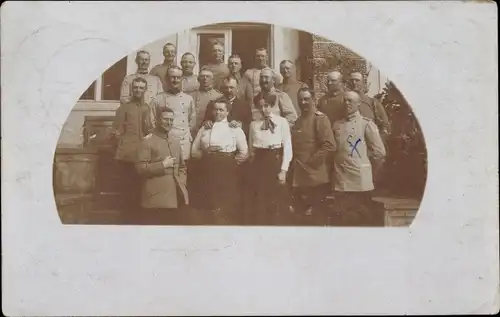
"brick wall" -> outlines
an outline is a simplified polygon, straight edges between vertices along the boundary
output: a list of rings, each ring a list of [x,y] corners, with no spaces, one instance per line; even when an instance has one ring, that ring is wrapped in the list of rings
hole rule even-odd
[[[316,99],[318,99],[324,95],[327,89],[326,84],[326,76],[330,71],[339,70],[345,75],[352,70],[356,70],[366,74],[367,68],[367,63],[362,57],[340,44],[320,36],[312,35],[312,52],[309,60],[313,72],[312,83],[316,95]]]

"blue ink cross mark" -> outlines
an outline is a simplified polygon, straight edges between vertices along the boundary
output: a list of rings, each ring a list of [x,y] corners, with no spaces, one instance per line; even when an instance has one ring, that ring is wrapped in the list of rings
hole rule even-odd
[[[353,135],[349,135],[347,139],[347,141],[349,144],[351,148],[351,153],[348,155],[352,157],[354,151],[356,151],[356,152],[361,159],[361,156],[357,148],[358,143],[362,141],[361,140],[359,137],[356,141],[354,145],[352,144],[350,140],[352,136]]]

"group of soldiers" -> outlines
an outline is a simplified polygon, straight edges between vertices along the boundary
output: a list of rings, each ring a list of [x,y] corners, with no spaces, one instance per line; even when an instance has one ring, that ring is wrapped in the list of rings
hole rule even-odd
[[[150,69],[150,54],[146,51],[139,51],[136,56],[137,72],[125,77],[122,85],[120,103],[113,126],[113,135],[117,143],[115,160],[121,168],[124,216],[129,223],[168,223],[180,218],[192,217],[222,224],[270,224],[282,215],[291,214],[312,215],[323,210],[327,197],[334,197],[337,210],[346,211],[364,207],[369,209],[375,179],[386,154],[385,140],[390,133],[390,125],[383,106],[375,99],[365,95],[365,79],[362,73],[352,72],[345,81],[341,72],[331,72],[327,78],[328,93],[316,103],[313,91],[305,84],[297,80],[294,62],[287,60],[281,61],[279,74],[268,66],[268,52],[264,47],[255,51],[255,66],[241,74],[242,62],[237,54],[231,55],[225,65],[222,45],[215,43],[212,47],[212,60],[195,74],[196,59],[192,53],[183,53],[179,68],[176,64],[176,47],[168,42],[163,48],[164,62]]]

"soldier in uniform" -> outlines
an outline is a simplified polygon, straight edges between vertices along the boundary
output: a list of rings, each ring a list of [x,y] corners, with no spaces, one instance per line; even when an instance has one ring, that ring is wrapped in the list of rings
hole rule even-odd
[[[369,97],[365,93],[365,79],[363,75],[359,72],[350,72],[348,80],[348,87],[359,95],[361,99],[361,103],[359,107],[359,111],[361,115],[365,117],[374,121],[378,128],[383,141],[385,142],[388,136],[390,135],[391,127],[387,114],[384,107],[377,99]]]
[[[283,60],[280,64],[280,72],[283,78],[282,83],[277,85],[277,89],[284,92],[288,94],[291,99],[297,113],[300,117],[300,107],[298,106],[298,102],[297,98],[299,89],[308,87],[308,85],[296,79],[296,69],[294,64],[289,60]]]
[[[175,60],[177,52],[175,44],[170,43],[166,43],[163,48],[164,62],[153,67],[150,72],[150,75],[157,76],[162,82],[164,91],[167,91],[166,73],[170,66],[175,66],[176,64]]]
[[[182,91],[188,94],[192,93],[199,88],[198,76],[193,73],[194,68],[196,64],[194,54],[187,52],[182,55],[180,64],[183,72],[182,79]]]
[[[289,96],[284,92],[280,91],[275,88],[275,72],[270,68],[265,68],[260,71],[260,83],[261,91],[254,97],[254,101],[257,102],[260,100],[266,99],[266,96],[271,95],[276,95],[276,103],[273,105],[272,110],[274,114],[284,117],[288,121],[290,126],[292,126],[297,118],[297,113]],[[254,106],[254,102],[251,107],[252,111],[252,116],[253,120],[258,119],[262,114],[262,112]]]
[[[240,56],[236,54],[232,54],[228,59],[229,77],[236,79],[237,85],[237,95],[239,99],[245,99],[245,97],[246,81],[242,80],[241,70],[242,66],[241,58]],[[222,91],[222,86],[225,86],[223,85],[222,84],[221,89]]]
[[[218,43],[214,43],[212,47],[212,62],[204,66],[201,68],[210,70],[213,76],[213,86],[217,89],[219,89],[222,83],[223,79],[227,77],[230,73],[228,66],[224,62],[224,47]]]
[[[343,100],[344,86],[342,73],[338,71],[334,71],[327,74],[327,86],[328,90],[325,96],[320,99],[318,105],[318,110],[325,114],[329,119],[332,126],[333,126],[334,122],[341,119],[345,117],[345,109]]]
[[[268,54],[267,49],[263,48],[258,48],[255,53],[255,67],[247,70],[243,76],[243,80],[248,87],[246,87],[244,96],[253,107],[253,98],[261,91],[260,82],[260,75],[262,70],[269,68],[268,63]],[[277,84],[281,83],[282,79],[281,75],[273,71],[273,75],[275,76],[274,81]]]
[[[156,112],[158,116],[156,120],[158,124],[151,134],[147,135],[142,141],[140,145],[138,161],[136,165],[137,171],[144,181],[142,189],[142,197],[141,204],[143,208],[141,218],[141,224],[177,224],[182,218],[180,212],[185,212],[181,207],[189,204],[188,194],[186,184],[187,172],[184,158],[182,156],[181,145],[178,139],[170,137],[169,133],[173,126],[175,119],[175,110],[164,107],[160,107]]]
[[[297,207],[307,215],[312,215],[313,210],[320,206],[330,192],[330,177],[327,163],[332,157],[335,150],[334,140],[331,126],[327,116],[317,110],[314,102],[313,95],[308,88],[300,88],[298,92],[298,102],[301,109],[301,114],[295,123],[291,130],[293,157],[290,170],[293,193]]]
[[[150,116],[150,110],[148,105],[144,103],[144,94],[146,90],[147,84],[146,80],[140,76],[132,80],[132,97],[126,102],[122,102],[116,111],[116,113],[112,127],[114,136],[118,139],[118,143],[115,158],[122,179],[120,183],[121,201],[123,204],[123,214],[125,223],[132,223],[136,222],[140,206],[140,179],[135,168],[137,162],[140,143],[143,137],[147,135],[152,129]]]
[[[163,92],[162,82],[158,77],[148,74],[148,71],[150,63],[150,55],[148,51],[141,51],[137,52],[135,61],[138,67],[136,73],[132,74],[126,76],[123,81],[121,86],[120,97],[120,103],[126,103],[130,102],[133,98],[132,89],[132,83],[134,79],[139,77],[145,79],[147,83],[146,91],[144,93],[144,102],[149,105],[156,95]]]
[[[384,160],[386,153],[385,148],[377,127],[373,120],[362,116],[359,110],[361,99],[359,95],[353,91],[349,91],[344,94],[346,117],[335,122],[333,126],[333,131],[337,149],[334,156],[334,187],[336,194],[336,203],[342,213],[358,212],[369,210],[374,205],[371,199],[371,195],[374,188],[374,180],[377,176],[378,171]]]
[[[161,107],[163,108],[168,107],[174,111],[174,120],[172,128],[169,133],[172,138],[180,141],[181,146],[183,153],[182,157],[185,159],[189,159],[192,139],[192,132],[194,128],[196,120],[196,110],[194,104],[193,98],[189,95],[181,91],[182,70],[177,66],[173,66],[168,69],[166,81],[169,88],[166,92],[160,94],[152,101],[151,108],[154,110],[152,115],[157,119],[156,110]]]
[[[214,88],[214,77],[212,72],[208,69],[202,68],[198,77],[199,85],[199,89],[190,94],[193,98],[196,111],[196,123],[193,130],[193,137],[196,135],[202,124],[205,116],[206,110],[209,102],[220,98],[224,95],[219,91]]]

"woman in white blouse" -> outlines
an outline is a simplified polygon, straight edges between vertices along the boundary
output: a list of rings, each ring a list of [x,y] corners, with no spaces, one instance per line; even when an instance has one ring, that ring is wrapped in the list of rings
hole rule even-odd
[[[214,213],[216,222],[221,224],[231,222],[240,196],[238,164],[243,163],[248,157],[248,146],[244,132],[240,127],[230,127],[227,118],[231,106],[228,100],[222,98],[217,100],[213,101],[211,106],[214,125],[210,128],[202,127],[198,132],[193,142],[191,155],[195,159],[201,159],[201,163],[203,167],[204,175],[199,175],[205,179],[204,186],[204,198],[206,207]]]
[[[254,182],[256,198],[256,202],[255,211],[258,224],[269,224],[270,218],[277,217],[281,210],[288,212],[290,210],[291,200],[286,182],[286,177],[289,166],[292,159],[292,148],[290,126],[287,119],[273,113],[273,107],[276,103],[278,95],[270,94],[263,97],[256,96],[254,100],[254,104],[256,108],[262,115],[256,120],[251,122],[249,132],[249,151],[252,173],[254,177]]]

